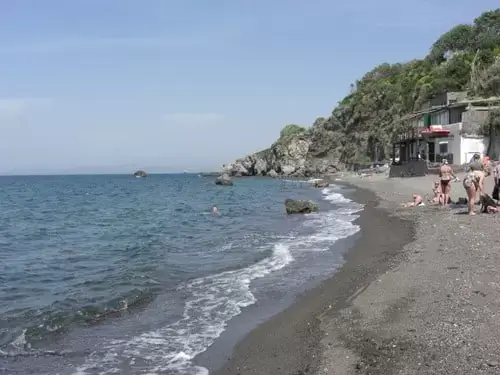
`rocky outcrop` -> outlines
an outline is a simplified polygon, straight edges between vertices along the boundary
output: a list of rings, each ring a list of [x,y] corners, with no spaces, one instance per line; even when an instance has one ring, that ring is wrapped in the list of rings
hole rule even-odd
[[[139,171],[134,172],[134,176],[137,178],[143,178],[147,177],[147,173],[146,172],[142,170],[137,170]]]
[[[266,174],[270,177],[274,178],[278,177],[278,173],[273,169],[272,169]]]
[[[286,199],[285,202],[286,213],[289,214],[304,213],[308,213],[317,212],[319,209],[318,205],[314,202],[312,201],[300,200]]]
[[[329,186],[329,183],[324,181],[320,181],[313,183],[313,186],[316,188],[325,188]]]
[[[317,156],[314,152],[313,141],[312,137],[308,133],[281,138],[268,149],[240,158],[225,166],[224,172],[231,176],[269,176],[273,177],[282,176],[305,177],[338,172],[341,169],[337,159],[326,155]]]
[[[233,182],[230,176],[226,174],[222,174],[222,175],[216,178],[215,183],[216,185],[231,186],[233,185]]]

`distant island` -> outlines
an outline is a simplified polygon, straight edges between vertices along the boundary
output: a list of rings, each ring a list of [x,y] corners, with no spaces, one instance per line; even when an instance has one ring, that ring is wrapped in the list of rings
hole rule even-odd
[[[143,178],[147,177],[147,173],[146,172],[142,170],[137,170],[139,171],[134,172],[134,176],[137,178]]]

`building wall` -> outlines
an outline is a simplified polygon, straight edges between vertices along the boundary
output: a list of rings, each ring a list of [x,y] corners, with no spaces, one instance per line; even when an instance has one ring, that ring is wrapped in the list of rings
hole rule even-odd
[[[477,153],[483,156],[486,154],[488,143],[488,137],[484,137],[474,138],[463,136],[461,139],[461,160],[460,164],[468,163],[474,154]]]
[[[459,165],[468,163],[476,152],[482,156],[486,155],[489,141],[489,138],[485,136],[474,136],[466,134],[462,134],[463,127],[463,123],[453,123],[455,124],[443,125],[442,127],[451,131],[449,137],[431,138],[424,138],[420,140],[418,149],[416,143],[409,144],[409,157],[416,160],[419,151],[421,155],[425,155],[426,142],[434,143],[435,156],[440,156],[439,161],[444,157],[450,158],[448,154],[453,154],[453,164]],[[495,139],[490,151],[490,156],[497,159],[500,155],[500,134]],[[440,144],[447,144],[447,150],[440,150]],[[408,152],[402,147],[400,157]],[[402,157],[401,160],[406,160],[406,157]]]
[[[450,136],[430,139],[429,142],[433,142],[435,146],[436,155],[442,155],[447,153],[440,153],[440,144],[445,143],[448,145],[447,152],[453,154],[453,163],[459,165],[469,163],[473,155],[477,153],[482,156],[486,155],[489,141],[489,137],[485,136],[468,136],[460,134],[461,124],[453,124],[443,127],[451,130]],[[494,157],[498,157],[497,154],[500,153],[500,137],[496,137],[490,151],[490,155]]]
[[[452,124],[443,126],[444,129],[450,130],[450,135],[447,137],[429,138],[428,142],[434,144],[435,155],[440,156],[439,160],[446,157],[449,157],[448,154],[453,154],[453,163],[455,164],[460,163],[461,138],[460,135],[460,124]],[[446,145],[445,147],[441,147],[441,145]]]
[[[453,154],[453,163],[457,165],[468,163],[473,155],[477,153],[484,155],[486,152],[488,141],[487,137],[466,137],[461,135],[462,124],[459,123],[452,124],[443,126],[443,128],[450,130],[450,134],[448,137],[430,138],[429,142],[434,144],[435,154],[444,157],[448,154]],[[447,145],[446,149],[440,150],[442,143]]]

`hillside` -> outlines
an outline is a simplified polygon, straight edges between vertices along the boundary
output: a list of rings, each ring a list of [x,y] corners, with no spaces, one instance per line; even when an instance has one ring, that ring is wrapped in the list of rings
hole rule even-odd
[[[500,8],[482,14],[470,24],[457,25],[443,35],[432,45],[428,54],[424,59],[416,59],[405,63],[383,64],[377,66],[351,85],[351,92],[338,103],[328,118],[318,118],[308,129],[292,124],[284,127],[278,140],[267,149],[241,158],[226,166],[226,171],[233,175],[274,175],[307,176],[333,172],[351,167],[358,163],[367,163],[388,158],[392,148],[391,143],[393,135],[402,129],[401,117],[420,108],[437,94],[448,91],[468,91],[471,97],[500,96]]]

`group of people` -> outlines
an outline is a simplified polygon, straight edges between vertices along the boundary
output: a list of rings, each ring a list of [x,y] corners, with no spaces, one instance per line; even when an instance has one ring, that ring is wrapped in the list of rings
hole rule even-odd
[[[484,189],[484,181],[492,172],[492,168],[489,159],[481,159],[480,155],[476,153],[468,166],[466,174],[462,182],[467,195],[467,213],[470,215],[475,215],[474,208],[477,201],[477,197],[479,192],[479,200],[482,206],[482,211],[490,213],[500,212],[500,209],[486,193]],[[434,196],[428,203],[446,206],[451,203],[451,181],[459,181],[446,159],[443,159],[439,172],[439,180],[434,182],[433,191]],[[414,193],[412,202],[402,204],[406,207],[410,207],[423,206],[424,204],[422,197]],[[497,164],[493,171],[495,182],[495,189],[498,195],[498,189],[500,185],[500,163]],[[498,197],[493,198],[498,199]]]

